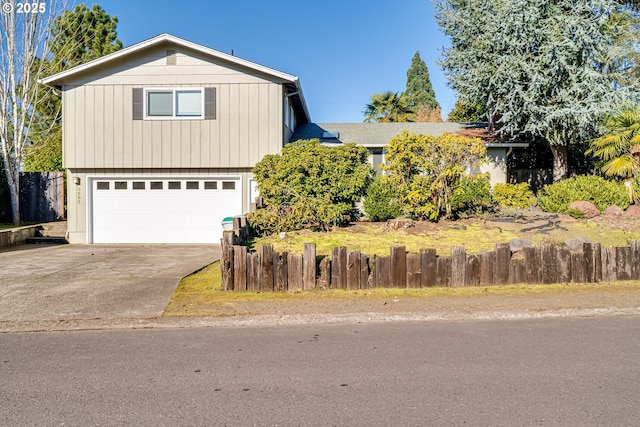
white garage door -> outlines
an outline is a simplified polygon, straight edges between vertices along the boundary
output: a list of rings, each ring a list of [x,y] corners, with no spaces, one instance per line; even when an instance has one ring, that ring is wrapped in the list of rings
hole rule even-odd
[[[221,222],[226,217],[242,214],[242,186],[240,177],[207,178],[194,177],[157,178],[127,179],[92,179],[92,243],[219,243],[222,236]]]

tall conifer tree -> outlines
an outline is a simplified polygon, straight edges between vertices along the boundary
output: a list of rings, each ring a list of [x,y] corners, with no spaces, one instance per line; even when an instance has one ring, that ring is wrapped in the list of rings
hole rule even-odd
[[[406,88],[404,95],[410,108],[417,110],[421,107],[425,107],[431,109],[436,109],[440,108],[436,98],[434,90],[430,80],[429,72],[426,63],[421,59],[419,51],[416,51],[412,59],[411,65],[407,72],[407,79]]]
[[[410,121],[423,122],[442,121],[440,107],[436,99],[434,90],[430,80],[428,69],[426,63],[422,60],[418,51],[416,51],[410,67],[407,72],[407,78],[406,89],[403,94],[407,101],[409,108],[415,113],[410,116]]]

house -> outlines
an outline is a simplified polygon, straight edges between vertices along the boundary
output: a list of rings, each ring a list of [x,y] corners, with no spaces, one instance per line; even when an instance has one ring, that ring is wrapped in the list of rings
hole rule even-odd
[[[264,155],[279,153],[284,145],[295,140],[317,138],[327,145],[354,142],[369,148],[373,165],[377,167],[384,161],[384,148],[392,138],[403,131],[436,135],[448,132],[460,132],[465,126],[455,123],[312,123],[298,78],[294,76],[167,34],[162,34],[111,54],[48,77],[40,82],[62,92],[63,161],[67,171],[67,195],[68,240],[72,243],[218,243],[221,236],[223,218],[247,213],[258,192],[250,170]],[[506,159],[512,150],[526,144],[508,143],[486,143],[491,164],[481,170],[491,172],[492,183],[507,181]]]
[[[377,170],[384,161],[385,147],[391,139],[406,130],[411,133],[439,136],[445,133],[457,133],[469,136],[476,136],[473,132],[469,132],[470,125],[450,122],[386,122],[380,123],[309,123],[298,126],[290,141],[317,138],[324,144],[329,145],[351,142],[367,147],[370,152],[370,161]],[[485,140],[484,144],[487,150],[488,163],[482,165],[474,172],[483,173],[489,173],[492,186],[500,182],[508,182],[509,173],[507,159],[514,149],[523,149],[528,147],[529,143],[515,142],[494,141]]]
[[[224,218],[247,212],[257,189],[250,170],[265,154],[277,153],[289,142],[297,126],[311,122],[298,77],[296,77],[165,33],[114,53],[43,79],[42,83],[60,90],[62,94],[63,160],[68,172],[68,240],[73,243],[218,243],[222,233],[221,223]]]

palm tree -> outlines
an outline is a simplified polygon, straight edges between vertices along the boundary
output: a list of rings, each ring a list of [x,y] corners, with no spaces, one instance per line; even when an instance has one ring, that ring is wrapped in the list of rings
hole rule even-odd
[[[365,116],[365,122],[405,122],[409,121],[409,115],[414,113],[408,105],[404,97],[397,92],[388,91],[371,95],[371,102],[367,104],[364,112]]]
[[[640,201],[640,191],[638,177],[640,170],[640,109],[637,105],[620,111],[607,120],[605,126],[606,134],[591,141],[591,145],[587,152],[598,157],[604,162],[599,168],[605,175],[625,179],[630,193],[631,200],[636,202]]]

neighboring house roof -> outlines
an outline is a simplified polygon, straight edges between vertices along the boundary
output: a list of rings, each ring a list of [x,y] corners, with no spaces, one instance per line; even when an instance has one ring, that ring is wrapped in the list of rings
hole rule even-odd
[[[98,72],[102,66],[119,61],[126,57],[138,54],[146,49],[162,44],[168,43],[198,52],[215,60],[219,60],[257,72],[282,82],[287,89],[287,94],[296,107],[300,108],[304,114],[306,120],[303,122],[311,122],[310,116],[298,77],[234,56],[189,41],[172,35],[164,33],[102,57],[69,69],[40,80],[40,83],[59,89],[67,82],[71,81],[79,74]]]
[[[325,143],[343,143],[354,142],[360,145],[373,148],[386,146],[392,138],[406,130],[410,133],[425,134],[438,136],[448,132],[455,133],[464,128],[462,124],[450,122],[375,122],[371,123],[309,123],[296,128],[291,140],[310,139],[316,138]],[[326,133],[337,133],[337,138]]]
[[[479,124],[471,124],[451,122],[373,122],[371,123],[308,123],[297,127],[291,139],[293,141],[304,139],[318,139],[323,143],[347,143],[352,142],[370,148],[381,148],[389,144],[391,139],[406,130],[411,133],[439,136],[445,133],[455,133],[467,136],[480,136],[488,148],[501,147],[509,148],[516,147],[522,148],[527,147],[528,143],[506,142],[483,138],[479,135],[469,133],[468,130],[477,128]]]

